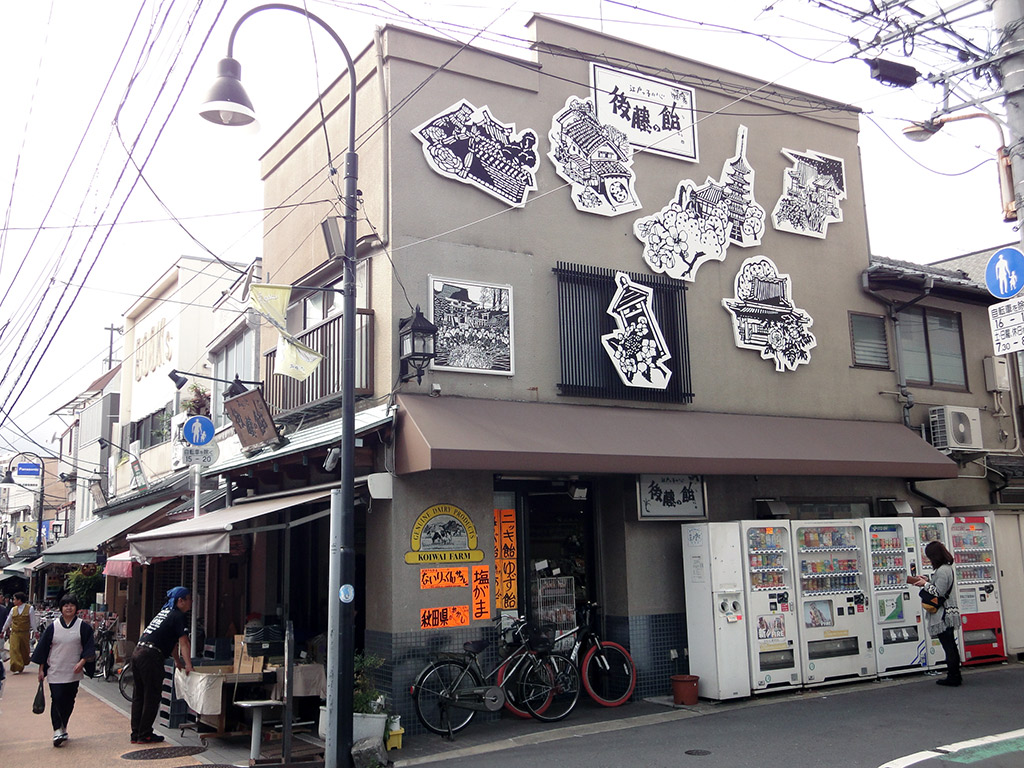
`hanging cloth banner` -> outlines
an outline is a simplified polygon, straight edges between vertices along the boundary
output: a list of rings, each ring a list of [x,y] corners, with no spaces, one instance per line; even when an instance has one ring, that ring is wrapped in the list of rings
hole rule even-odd
[[[249,305],[269,321],[282,333],[287,333],[286,326],[286,316],[291,290],[291,285],[254,284],[250,286],[249,297]]]
[[[275,373],[286,375],[300,381],[304,381],[315,372],[324,356],[316,351],[282,332],[279,338],[277,349],[277,362]]]

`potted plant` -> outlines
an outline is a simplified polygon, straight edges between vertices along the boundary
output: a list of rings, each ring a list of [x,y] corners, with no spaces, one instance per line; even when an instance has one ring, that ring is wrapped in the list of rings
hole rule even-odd
[[[384,734],[388,719],[388,714],[385,708],[385,697],[377,689],[373,679],[374,672],[384,665],[384,658],[369,654],[357,653],[354,658],[353,693],[353,743],[369,737],[384,739]],[[326,738],[326,707],[321,707],[320,730],[320,738]]]

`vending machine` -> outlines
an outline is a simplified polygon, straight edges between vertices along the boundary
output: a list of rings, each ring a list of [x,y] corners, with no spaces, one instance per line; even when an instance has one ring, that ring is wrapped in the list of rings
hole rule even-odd
[[[687,523],[682,525],[683,566],[688,638],[689,662],[691,673],[698,676],[698,696],[718,700],[750,696],[750,676],[740,539],[740,528],[736,522],[723,523]]]
[[[865,531],[861,520],[830,520],[826,521],[792,521],[793,546],[799,571],[797,596],[804,684],[810,686],[838,682],[854,678],[874,676],[876,672],[873,621],[868,601],[870,590],[867,581]]]
[[[789,521],[745,521],[740,523],[746,593],[748,643],[750,650],[750,683],[753,694],[802,684],[798,618],[796,607],[796,586],[794,582],[792,540]]]
[[[967,665],[1006,660],[1005,652],[992,523],[991,519],[985,516],[954,517],[950,525],[951,552],[954,557],[957,597],[961,619],[961,644],[963,652],[963,663]]]
[[[911,574],[929,577],[933,571],[930,562],[924,553],[927,544],[936,539],[949,547],[949,540],[946,518],[929,518],[914,518],[916,549],[916,557],[911,563]],[[927,622],[922,613],[927,649],[927,665],[929,669],[945,669],[945,654],[937,638],[933,638],[928,631]],[[912,598],[917,597],[917,593],[913,593]]]
[[[871,605],[874,618],[874,637],[877,672],[879,676],[922,671],[927,665],[928,638],[925,631],[923,613],[917,594],[919,588],[908,585],[907,580],[912,564],[916,565],[916,538],[913,519],[909,517],[894,518],[866,518],[871,580]]]

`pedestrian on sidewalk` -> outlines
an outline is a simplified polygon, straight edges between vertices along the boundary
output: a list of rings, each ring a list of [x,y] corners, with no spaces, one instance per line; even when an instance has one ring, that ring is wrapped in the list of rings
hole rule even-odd
[[[6,595],[0,592],[0,629],[1,630],[5,623],[11,608]],[[0,663],[3,659],[5,646],[5,642],[3,632],[0,630]]]
[[[51,723],[54,729],[53,747],[61,747],[69,738],[67,728],[87,662],[95,658],[94,632],[89,624],[77,616],[79,606],[77,598],[71,594],[66,594],[59,600],[60,616],[44,630],[32,655],[32,661],[39,665],[38,678],[41,684],[46,678],[49,682]]]
[[[927,628],[930,636],[937,638],[945,653],[947,676],[936,681],[937,685],[956,687],[962,685],[961,666],[956,631],[960,624],[960,615],[954,587],[953,557],[946,547],[939,541],[932,541],[925,548],[925,555],[931,563],[933,571],[928,580],[921,576],[908,580],[938,599],[939,607],[936,612],[927,614]]]
[[[186,615],[192,606],[192,596],[187,588],[178,585],[167,592],[167,600],[162,609],[151,621],[141,636],[132,655],[131,668],[134,678],[134,687],[131,711],[131,740],[133,744],[163,742],[164,736],[154,733],[153,728],[159,708],[164,677],[164,661],[169,656],[173,657],[177,666],[184,669],[187,675],[193,670]]]
[[[30,661],[30,635],[36,624],[35,609],[28,602],[27,594],[19,591],[13,595],[14,603],[3,625],[3,634],[8,638],[10,646],[10,669],[13,674],[20,674]]]

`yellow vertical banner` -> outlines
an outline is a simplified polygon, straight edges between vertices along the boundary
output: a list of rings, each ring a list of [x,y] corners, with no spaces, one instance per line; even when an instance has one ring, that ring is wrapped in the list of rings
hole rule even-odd
[[[472,620],[491,619],[491,582],[489,565],[472,566]]]
[[[495,530],[495,567],[494,584],[495,606],[500,611],[518,609],[518,557],[516,519],[515,509],[494,510]]]

